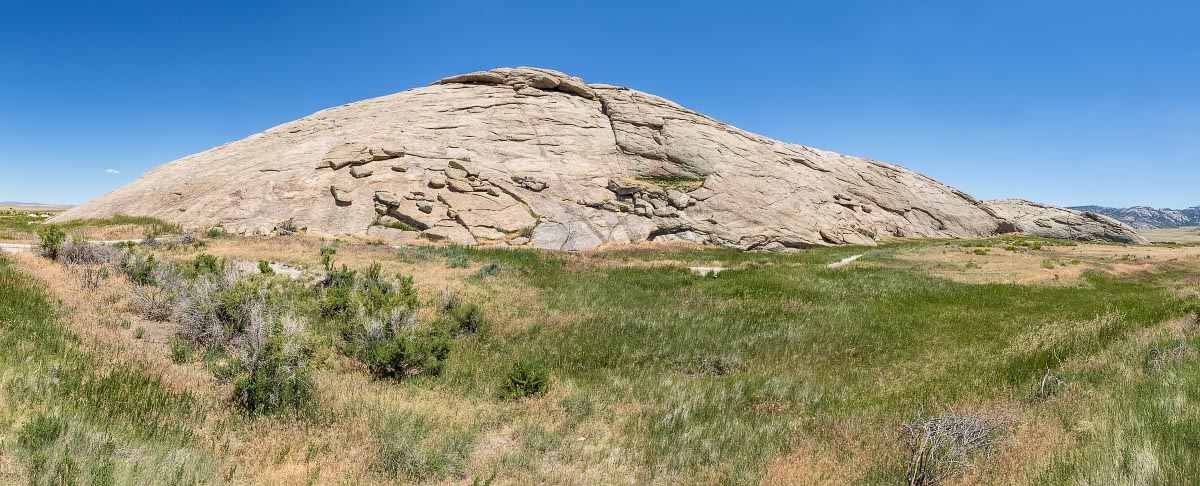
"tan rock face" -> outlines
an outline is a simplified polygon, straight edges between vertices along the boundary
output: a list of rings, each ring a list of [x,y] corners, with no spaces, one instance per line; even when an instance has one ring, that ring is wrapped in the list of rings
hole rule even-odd
[[[1110,241],[1137,244],[1150,244],[1149,240],[1124,223],[1109,217],[1089,212],[1084,212],[1014,199],[1008,199],[985,202],[997,215],[1013,224],[1012,230],[1030,235],[1050,238],[1089,241]]]
[[[453,76],[428,86],[325,110],[252,136],[160,166],[129,185],[61,214],[54,221],[128,214],[156,216],[192,228],[220,227],[236,233],[268,234],[285,220],[313,234],[326,236],[379,235],[370,225],[378,219],[403,221],[423,231],[426,237],[470,244],[514,244],[566,250],[588,249],[611,242],[684,240],[747,249],[779,249],[841,244],[872,244],[891,237],[982,237],[1022,225],[1004,220],[1006,214],[963,193],[901,167],[776,141],[725,125],[662,98],[621,87],[591,84],[555,71],[530,68],[504,69]],[[1111,225],[1071,220],[1058,224],[1090,239],[1127,238]],[[663,179],[704,180],[685,189],[655,186]]]

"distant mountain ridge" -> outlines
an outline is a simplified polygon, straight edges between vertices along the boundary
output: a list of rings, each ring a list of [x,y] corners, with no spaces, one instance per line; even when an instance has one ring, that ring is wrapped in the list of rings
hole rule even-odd
[[[1200,226],[1200,205],[1185,209],[1153,208],[1145,206],[1138,206],[1127,208],[1114,208],[1098,206],[1080,206],[1068,208],[1076,210],[1101,214],[1123,222],[1137,229],[1149,229],[1174,228],[1192,226]]]

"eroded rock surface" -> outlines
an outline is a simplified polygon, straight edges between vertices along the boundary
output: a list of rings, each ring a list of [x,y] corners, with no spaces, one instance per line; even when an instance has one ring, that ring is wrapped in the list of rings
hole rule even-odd
[[[896,237],[983,237],[1017,227],[1045,233],[1027,213],[1004,213],[961,192],[898,166],[772,140],[726,125],[659,97],[618,86],[594,84],[549,69],[505,68],[450,77],[428,86],[328,109],[241,140],[159,166],[127,186],[61,214],[54,221],[125,214],[151,215],[189,227],[220,227],[236,233],[268,234],[285,221],[308,233],[325,236],[367,236],[399,241],[413,234],[382,231],[373,223],[401,222],[418,230],[423,237],[467,244],[527,245],[551,249],[582,250],[613,242],[684,241],[766,250],[845,244],[873,245],[879,240]],[[1118,225],[1075,216],[1049,219],[1058,234],[1097,239],[1135,239]]]
[[[1109,217],[1095,213],[1073,210],[1016,199],[1006,199],[986,202],[998,215],[1013,225],[1012,230],[1029,235],[1050,238],[1086,241],[1108,241],[1137,244],[1150,244],[1149,240],[1124,223]]]

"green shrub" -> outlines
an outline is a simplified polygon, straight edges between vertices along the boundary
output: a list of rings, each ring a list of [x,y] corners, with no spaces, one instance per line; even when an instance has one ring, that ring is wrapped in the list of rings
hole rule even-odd
[[[477,333],[484,329],[487,325],[486,318],[483,311],[478,305],[473,303],[469,304],[456,306],[450,313],[451,321],[451,333],[456,334],[470,334]]]
[[[363,316],[374,318],[387,317],[395,310],[404,311],[413,311],[418,307],[417,297],[411,278],[397,274],[394,280],[384,279],[381,274],[381,264],[375,262],[360,276],[354,270],[349,270],[344,266],[339,270],[331,270],[319,285],[321,292],[320,311],[325,318],[335,318],[343,322],[348,322]]]
[[[214,227],[207,230],[205,234],[206,238],[214,239],[224,237],[226,234],[223,228],[218,227]]]
[[[213,255],[202,253],[195,257],[193,261],[189,263],[188,267],[194,275],[216,275],[221,273],[225,268],[225,262]]]
[[[326,271],[329,272],[333,271],[333,256],[337,253],[337,249],[333,247],[324,247],[320,249],[320,253],[322,264]]]
[[[261,259],[258,263],[258,269],[260,274],[267,275],[274,275],[275,272],[268,262]]]
[[[503,270],[499,262],[492,261],[478,270],[475,275],[476,278],[485,278],[491,276],[499,275]]]
[[[422,263],[430,261],[435,256],[435,252],[430,246],[405,246],[397,250],[397,257],[402,261],[408,263]]]
[[[56,226],[48,226],[39,234],[40,240],[39,247],[43,255],[47,258],[55,261],[58,257],[58,253],[66,237],[65,232],[60,228]]]
[[[463,247],[455,245],[444,247],[437,250],[445,259],[447,268],[467,268],[469,265],[469,259]]]
[[[518,399],[545,394],[549,390],[550,384],[549,372],[541,364],[527,360],[521,360],[514,363],[503,379],[499,391],[499,396],[504,399]]]
[[[402,323],[377,320],[360,321],[356,320],[346,325],[342,332],[344,353],[365,363],[372,374],[382,377],[400,379],[409,376],[437,376],[441,374],[452,347],[451,337],[445,331],[435,328],[418,331],[413,331]],[[415,322],[415,316],[410,315],[397,320],[405,320],[409,323]]]
[[[278,319],[268,317],[266,322],[256,322],[239,349],[239,354],[229,365],[233,383],[233,402],[249,414],[266,414],[288,409],[303,408],[314,396],[315,388],[311,373],[316,366],[318,357],[316,344],[304,332],[298,321],[287,317]]]
[[[144,254],[130,251],[125,254],[123,259],[120,263],[120,268],[127,278],[134,283],[141,285],[150,285],[155,283],[154,272],[159,264],[152,253]]]
[[[224,275],[203,275],[187,282],[175,305],[175,313],[179,326],[179,334],[192,343],[204,346],[216,346],[225,345],[247,329],[254,312],[267,310],[272,296],[269,280],[258,275],[241,278]]]
[[[134,335],[135,339],[139,339],[139,340],[143,338],[145,334],[145,328],[141,326],[137,326],[134,331]]]

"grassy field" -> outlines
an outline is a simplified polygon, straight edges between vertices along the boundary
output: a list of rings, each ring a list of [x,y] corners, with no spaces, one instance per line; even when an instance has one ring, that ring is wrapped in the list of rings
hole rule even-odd
[[[1163,229],[1139,230],[1151,241],[1157,243],[1190,244],[1200,244],[1200,227],[1183,227],[1179,228]]]
[[[93,290],[84,289],[87,272],[28,254],[0,258],[0,349],[11,350],[0,359],[0,482],[52,483],[64,479],[101,484],[313,483],[670,484],[893,484],[905,482],[913,463],[909,431],[937,414],[993,424],[986,447],[968,451],[944,482],[967,484],[1187,484],[1200,466],[1200,368],[1197,305],[1200,301],[1200,253],[1197,249],[1088,245],[1012,237],[970,242],[909,242],[871,249],[837,247],[771,255],[692,247],[627,247],[571,255],[527,250],[410,247],[399,250],[377,245],[340,242],[331,267],[320,262],[323,242],[300,238],[223,238],[137,250],[194,270],[200,253],[231,262],[272,262],[299,270],[300,277],[264,276],[277,299],[300,315],[316,350],[312,399],[302,406],[267,414],[249,414],[230,400],[237,385],[220,371],[239,345],[211,346],[182,341],[177,319],[148,320],[131,299],[132,282],[116,270]],[[340,264],[363,273],[376,261],[382,274],[413,276],[419,328],[435,328],[452,319],[447,299],[478,304],[487,325],[455,336],[440,372],[385,378],[344,347],[345,319],[322,314],[330,302],[317,283]],[[549,371],[549,390],[517,400],[499,391],[518,361]],[[728,266],[716,277],[697,277],[687,266]],[[836,270],[826,265],[858,253],[866,256]]]
[[[57,225],[70,235],[93,239],[138,239],[148,236],[179,232],[178,226],[150,217],[117,215],[110,218],[75,220]],[[19,208],[15,209],[0,210],[0,241],[15,242],[29,242],[37,240],[39,231],[45,226],[40,224],[63,210],[59,208]]]

